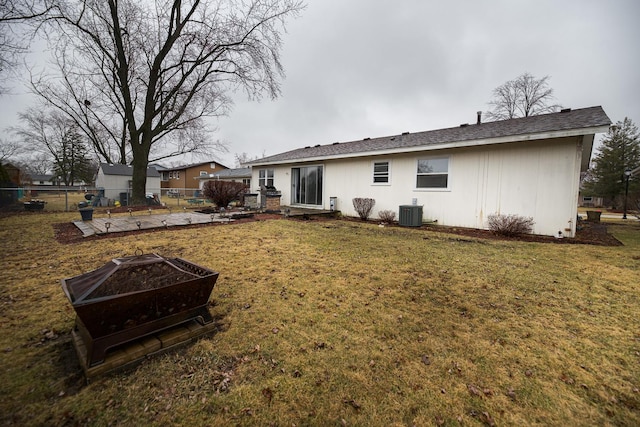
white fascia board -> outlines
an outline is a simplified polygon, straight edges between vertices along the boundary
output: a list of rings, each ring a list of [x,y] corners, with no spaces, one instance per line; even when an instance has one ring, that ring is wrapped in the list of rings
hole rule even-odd
[[[592,153],[593,148],[593,144],[595,135],[593,134],[584,135],[582,142],[582,147],[581,168],[581,172],[584,172],[588,170]]]
[[[589,135],[607,132],[610,126],[603,126],[586,128],[563,131],[557,131],[534,134],[516,135],[492,138],[443,143],[443,144],[424,145],[408,147],[402,147],[384,150],[366,151],[342,154],[323,156],[308,157],[296,159],[290,159],[268,162],[262,162],[252,163],[251,167],[299,163],[318,162],[329,160],[343,159],[364,157],[419,152],[468,147],[491,145],[529,141]]]

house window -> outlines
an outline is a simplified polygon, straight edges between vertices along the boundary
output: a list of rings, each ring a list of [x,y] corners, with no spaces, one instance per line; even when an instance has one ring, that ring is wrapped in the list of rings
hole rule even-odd
[[[249,188],[251,183],[251,179],[249,178],[244,178],[242,181],[244,185],[248,188]]]
[[[208,172],[206,171],[200,171],[199,173],[200,177],[206,177],[208,176]]]
[[[259,187],[261,188],[264,186],[269,187],[273,187],[274,185],[274,169],[262,169],[260,170],[259,171]]]
[[[387,160],[383,162],[373,162],[373,184],[388,184],[390,180],[390,164]]]
[[[448,170],[449,158],[431,158],[429,159],[419,159],[417,162],[417,171],[416,188],[426,188],[424,189],[433,188],[448,188]]]

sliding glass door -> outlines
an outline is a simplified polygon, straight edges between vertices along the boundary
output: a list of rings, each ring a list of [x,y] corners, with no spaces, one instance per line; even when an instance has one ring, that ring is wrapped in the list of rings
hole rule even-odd
[[[313,205],[322,205],[323,166],[309,166],[307,167],[292,168],[292,204]]]

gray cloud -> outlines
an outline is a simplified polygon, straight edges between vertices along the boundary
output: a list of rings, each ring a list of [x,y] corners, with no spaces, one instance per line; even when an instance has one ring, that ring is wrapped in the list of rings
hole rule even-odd
[[[612,120],[622,120],[626,115],[640,124],[640,80],[637,76],[640,68],[640,51],[635,47],[640,37],[640,4],[635,0],[541,0],[534,2],[503,0],[438,2],[422,0],[308,0],[308,8],[299,19],[290,22],[284,40],[283,62],[287,76],[282,85],[282,96],[274,101],[249,102],[243,93],[234,94],[235,107],[230,116],[212,123],[220,130],[212,137],[229,142],[230,153],[222,157],[224,163],[233,166],[233,153],[272,154],[304,146],[455,126],[475,121],[475,111],[486,110],[494,87],[525,72],[538,77],[549,75],[558,103],[574,108],[602,105]],[[14,106],[2,105],[2,116],[12,117]]]
[[[302,146],[453,126],[475,120],[476,110],[486,110],[493,88],[527,71],[540,78],[548,74],[559,104],[573,108],[602,105],[614,121],[629,115],[634,121],[640,120],[640,108],[634,97],[640,92],[638,73],[640,54],[634,46],[640,35],[636,20],[640,15],[640,5],[634,1],[546,1],[530,2],[506,1],[469,2],[465,1],[429,2],[419,0],[389,1],[356,0],[344,1],[310,0],[308,8],[301,18],[291,23],[285,40],[284,61],[287,73],[282,96],[278,101],[249,104],[238,96],[233,114],[219,123],[220,135],[230,143],[230,151],[273,154]]]

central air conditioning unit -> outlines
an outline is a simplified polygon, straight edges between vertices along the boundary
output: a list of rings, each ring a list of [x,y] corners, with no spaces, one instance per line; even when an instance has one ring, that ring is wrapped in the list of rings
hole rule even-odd
[[[413,205],[401,205],[399,208],[399,226],[416,227],[422,226],[423,206]]]

